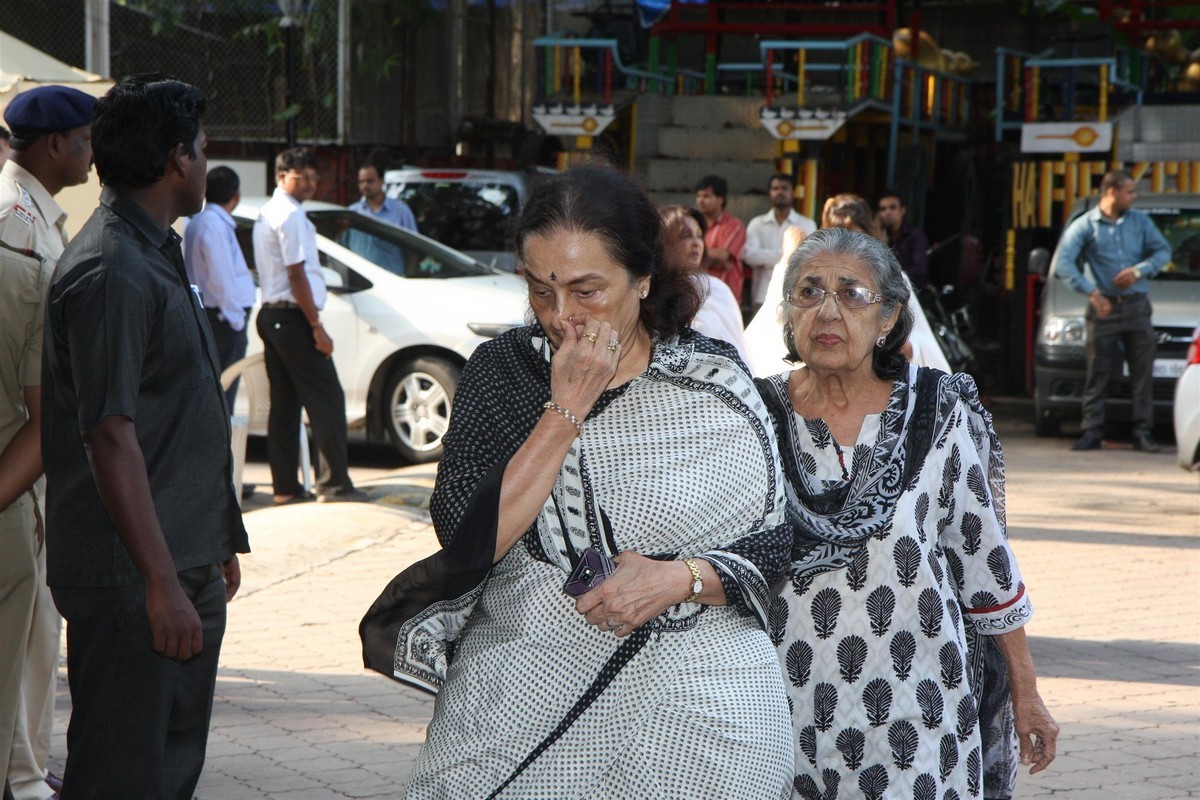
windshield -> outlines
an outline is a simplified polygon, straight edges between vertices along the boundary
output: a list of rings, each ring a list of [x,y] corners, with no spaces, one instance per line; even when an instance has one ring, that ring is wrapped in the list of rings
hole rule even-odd
[[[448,278],[492,274],[494,270],[470,257],[429,241],[421,240],[405,230],[346,209],[308,211],[307,215],[316,227],[318,233],[394,274],[409,278]]]
[[[394,184],[388,187],[388,196],[400,199],[410,206],[417,220],[420,233],[453,248],[466,251],[508,251],[509,225],[519,212],[520,202],[517,187],[501,182],[478,180],[474,181],[416,182]]]
[[[1151,217],[1162,232],[1171,247],[1171,259],[1161,272],[1156,276],[1156,280],[1166,279],[1183,280],[1200,280],[1200,209],[1172,208],[1146,208],[1145,210]]]

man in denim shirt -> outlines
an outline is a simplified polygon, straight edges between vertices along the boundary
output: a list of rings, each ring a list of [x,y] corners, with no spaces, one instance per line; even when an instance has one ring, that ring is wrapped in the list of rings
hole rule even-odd
[[[1071,448],[1078,451],[1101,448],[1107,391],[1112,369],[1112,354],[1119,341],[1123,346],[1132,386],[1132,419],[1134,448],[1146,452],[1158,452],[1160,448],[1150,436],[1153,423],[1152,374],[1156,345],[1147,280],[1161,270],[1171,257],[1170,246],[1147,214],[1131,209],[1136,195],[1135,182],[1130,172],[1115,169],[1104,176],[1100,185],[1101,198],[1097,207],[1076,219],[1063,234],[1054,257],[1054,274],[1070,283],[1075,290],[1088,296],[1089,304],[1086,315],[1086,356],[1087,368],[1082,411],[1083,435]],[[1090,267],[1091,278],[1081,270],[1081,260]]]

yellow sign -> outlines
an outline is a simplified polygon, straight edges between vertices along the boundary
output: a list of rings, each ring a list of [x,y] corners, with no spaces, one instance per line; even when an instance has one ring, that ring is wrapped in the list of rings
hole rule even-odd
[[[1068,123],[1056,122],[1052,123],[1027,123],[1022,126],[1021,151],[1028,153],[1085,152],[1106,152],[1111,150],[1113,141],[1113,126],[1110,122]]]

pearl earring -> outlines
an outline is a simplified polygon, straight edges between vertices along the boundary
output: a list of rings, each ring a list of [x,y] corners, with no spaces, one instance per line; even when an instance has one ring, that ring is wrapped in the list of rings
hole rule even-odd
[[[641,293],[641,299],[646,299],[648,295],[648,291],[644,289]]]

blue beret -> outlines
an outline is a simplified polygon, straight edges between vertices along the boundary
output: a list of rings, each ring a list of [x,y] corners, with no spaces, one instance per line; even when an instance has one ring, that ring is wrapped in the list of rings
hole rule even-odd
[[[8,105],[3,115],[13,135],[22,138],[31,138],[44,133],[65,131],[91,124],[95,97],[76,89],[55,84],[37,87],[20,93]]]

